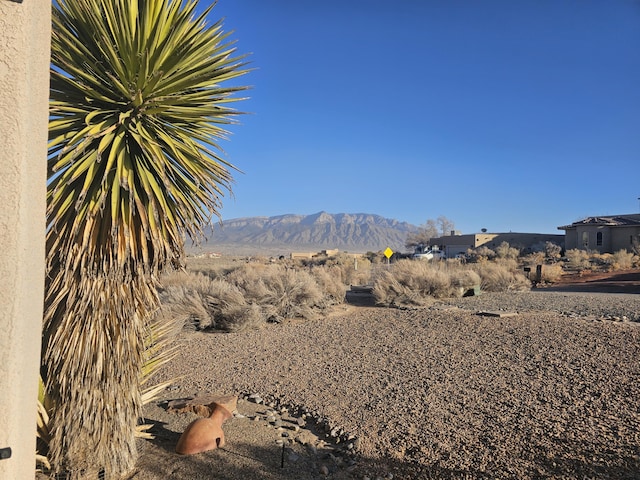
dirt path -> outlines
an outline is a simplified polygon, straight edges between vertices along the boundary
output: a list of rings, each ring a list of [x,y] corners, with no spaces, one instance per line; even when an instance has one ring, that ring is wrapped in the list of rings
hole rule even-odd
[[[612,272],[593,272],[564,275],[557,283],[544,288],[549,291],[570,292],[613,293],[630,293],[635,294],[640,293],[640,270],[636,269]]]

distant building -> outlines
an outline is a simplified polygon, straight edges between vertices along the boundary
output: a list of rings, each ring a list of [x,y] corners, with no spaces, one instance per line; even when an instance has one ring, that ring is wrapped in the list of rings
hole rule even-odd
[[[456,231],[452,231],[451,235],[431,239],[429,243],[433,247],[437,247],[445,252],[446,258],[455,258],[457,254],[462,254],[466,253],[468,249],[473,249],[484,246],[493,250],[505,241],[512,247],[518,248],[522,251],[536,251],[543,250],[546,242],[551,242],[564,247],[565,236],[560,234],[515,233],[511,232],[507,233],[492,233],[460,234]]]
[[[291,259],[311,259],[315,257],[332,257],[338,255],[340,249],[330,249],[328,250],[322,250],[319,252],[293,252],[289,255]]]
[[[603,253],[613,253],[620,250],[630,251],[640,243],[640,214],[627,214],[621,215],[588,217],[568,225],[558,227],[559,230],[564,230],[565,246],[567,250],[572,249],[593,250]]]

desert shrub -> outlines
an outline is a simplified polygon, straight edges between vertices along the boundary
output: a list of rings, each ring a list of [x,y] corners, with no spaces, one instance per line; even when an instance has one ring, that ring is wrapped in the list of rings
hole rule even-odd
[[[577,270],[584,270],[589,268],[591,264],[590,260],[590,256],[588,252],[584,250],[578,249],[571,249],[566,251],[567,265],[569,268]]]
[[[463,269],[454,269],[451,273],[450,280],[452,287],[456,289],[456,296],[462,296],[469,290],[481,285],[481,279],[477,272],[469,268]]]
[[[215,329],[235,331],[258,327],[267,322],[278,322],[288,318],[314,318],[317,310],[344,302],[346,289],[342,279],[342,270],[340,266],[319,266],[311,268],[300,266],[296,268],[284,264],[255,262],[244,262],[221,278],[211,278],[208,273],[177,272],[163,277],[159,291],[164,315],[174,315],[176,321],[200,330]]]
[[[611,270],[611,266],[613,262],[613,258],[612,254],[605,252],[606,253],[601,253],[597,251],[588,251],[589,263],[589,269],[596,271],[606,271]]]
[[[254,303],[262,307],[268,320],[273,321],[279,321],[285,318],[314,318],[313,308],[323,306],[323,293],[312,275],[304,268],[287,268],[281,265],[275,264],[266,265],[262,264],[248,264],[226,275],[225,280],[235,285],[243,291],[247,303]]]
[[[532,268],[532,271],[535,271],[535,266],[544,264],[546,259],[546,254],[543,252],[534,252],[521,258],[521,262],[523,266],[526,266]]]
[[[323,306],[335,305],[343,303],[346,295],[346,286],[343,280],[344,270],[338,265],[332,266],[321,266],[312,268],[310,272],[323,294],[322,302]]]
[[[187,257],[185,260],[185,264],[187,271],[195,273],[201,273],[213,279],[225,277],[225,275],[246,263],[246,259],[242,257],[230,256],[224,256],[220,257],[209,258],[205,257]]]
[[[425,305],[430,303],[434,300],[419,289],[414,288],[413,283],[408,284],[396,276],[395,273],[389,270],[383,270],[378,273],[373,283],[373,294],[378,304],[391,306],[410,305]]]
[[[514,247],[511,247],[508,242],[503,242],[496,248],[495,253],[496,257],[500,259],[517,259],[520,254],[520,250]]]
[[[547,260],[551,262],[557,262],[561,257],[562,251],[562,247],[552,242],[545,242],[544,249],[544,253]]]
[[[328,257],[322,264],[327,267],[339,267],[341,278],[344,285],[359,285],[366,284],[371,274],[371,260],[365,256],[356,257],[345,253],[340,253],[334,256]]]
[[[481,280],[481,289],[490,292],[523,291],[530,289],[531,283],[523,273],[507,268],[502,264],[491,262],[484,262],[477,264],[473,264],[472,267],[478,274]]]
[[[342,277],[345,285],[363,285],[369,283],[371,275],[372,265],[371,261],[367,257],[361,256],[363,257],[353,258],[351,263],[342,265]]]
[[[308,319],[314,318],[313,308],[321,303],[323,294],[311,274],[304,270],[288,269],[275,265],[266,269],[261,280],[264,284],[267,294],[261,298],[259,303],[269,309],[269,318],[273,319],[290,318],[298,317]]]
[[[485,246],[480,246],[480,247],[473,249],[468,250],[467,254],[468,258],[468,261],[477,263],[478,262],[485,262],[494,258],[495,258],[496,254],[493,250]]]
[[[263,304],[271,293],[264,281],[267,276],[271,276],[274,268],[281,270],[286,270],[286,267],[278,265],[269,265],[253,263],[247,263],[225,275],[224,280],[236,286],[243,292],[249,303]]]
[[[428,303],[434,298],[444,298],[456,295],[458,289],[453,286],[445,263],[439,262],[429,262],[409,260],[401,260],[392,264],[387,268],[379,271],[373,283],[373,293],[376,299],[377,303],[385,305],[400,305],[404,304],[423,305]]]
[[[160,284],[159,291],[160,293],[173,286],[179,286],[194,289],[206,289],[211,280],[209,276],[200,272],[194,272],[182,270],[175,270],[168,273],[163,274],[160,280]]]
[[[562,266],[558,264],[554,264],[550,265],[542,265],[541,280],[542,282],[553,283],[558,281],[562,276],[564,272]]]
[[[235,332],[258,329],[265,324],[266,318],[264,310],[255,304],[244,304],[240,305],[228,305],[226,309],[220,312],[221,313],[217,323],[218,328],[230,332]]]
[[[512,258],[501,258],[497,257],[490,263],[493,263],[500,266],[504,269],[510,271],[516,271],[520,270],[520,265],[516,259]]]
[[[255,324],[255,318],[239,319],[237,316],[233,317],[241,323],[231,329],[231,320],[227,317],[230,312],[237,312],[237,308],[248,307],[242,291],[236,286],[222,279],[210,279],[205,275],[199,273],[195,274],[186,274],[184,285],[175,285],[163,286],[160,291],[161,305],[161,315],[174,317],[176,323],[187,325],[199,330],[215,329],[230,330],[242,329],[245,323]]]
[[[623,249],[613,253],[608,259],[608,262],[611,270],[620,270],[629,269],[633,267],[635,262],[635,256],[633,252],[629,252],[625,249]]]

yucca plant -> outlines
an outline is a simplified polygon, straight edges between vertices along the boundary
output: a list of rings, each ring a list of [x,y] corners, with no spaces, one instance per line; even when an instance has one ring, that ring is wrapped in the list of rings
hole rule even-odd
[[[199,15],[192,0],[59,0],[53,3],[52,49],[47,204],[47,270],[43,335],[42,374],[51,404],[49,459],[54,473],[65,471],[67,478],[81,478],[101,472],[102,478],[116,478],[134,467],[136,423],[141,411],[140,377],[146,324],[158,305],[156,281],[162,270],[181,261],[185,239],[199,237],[205,224],[220,211],[222,195],[230,190],[234,166],[221,157],[218,142],[227,136],[226,128],[239,113],[228,106],[245,87],[225,86],[248,70],[219,23],[208,25],[206,19],[211,7]]]

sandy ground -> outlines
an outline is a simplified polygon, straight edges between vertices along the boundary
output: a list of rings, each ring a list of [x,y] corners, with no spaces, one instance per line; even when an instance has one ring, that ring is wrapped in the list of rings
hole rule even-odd
[[[156,440],[140,441],[141,457],[130,480],[183,479],[322,479],[374,478],[563,479],[640,479],[640,330],[638,322],[604,321],[596,317],[558,315],[568,298],[555,292],[541,292],[519,297],[517,310],[502,296],[492,304],[491,295],[478,297],[493,308],[481,315],[475,303],[403,310],[345,305],[328,317],[309,322],[288,322],[256,331],[236,334],[184,332],[176,340],[181,346],[179,357],[163,370],[158,379],[181,377],[159,402],[146,408],[147,419],[155,424]],[[194,456],[180,456],[172,452],[181,433],[197,415],[190,413],[174,414],[166,411],[166,401],[199,393],[239,394],[238,416],[225,423],[226,447]],[[629,295],[616,301],[633,312],[640,310],[638,295]],[[577,303],[600,302],[598,308],[606,309],[607,298],[585,295]],[[265,403],[247,399],[258,394]],[[523,307],[530,297],[532,308]]]

